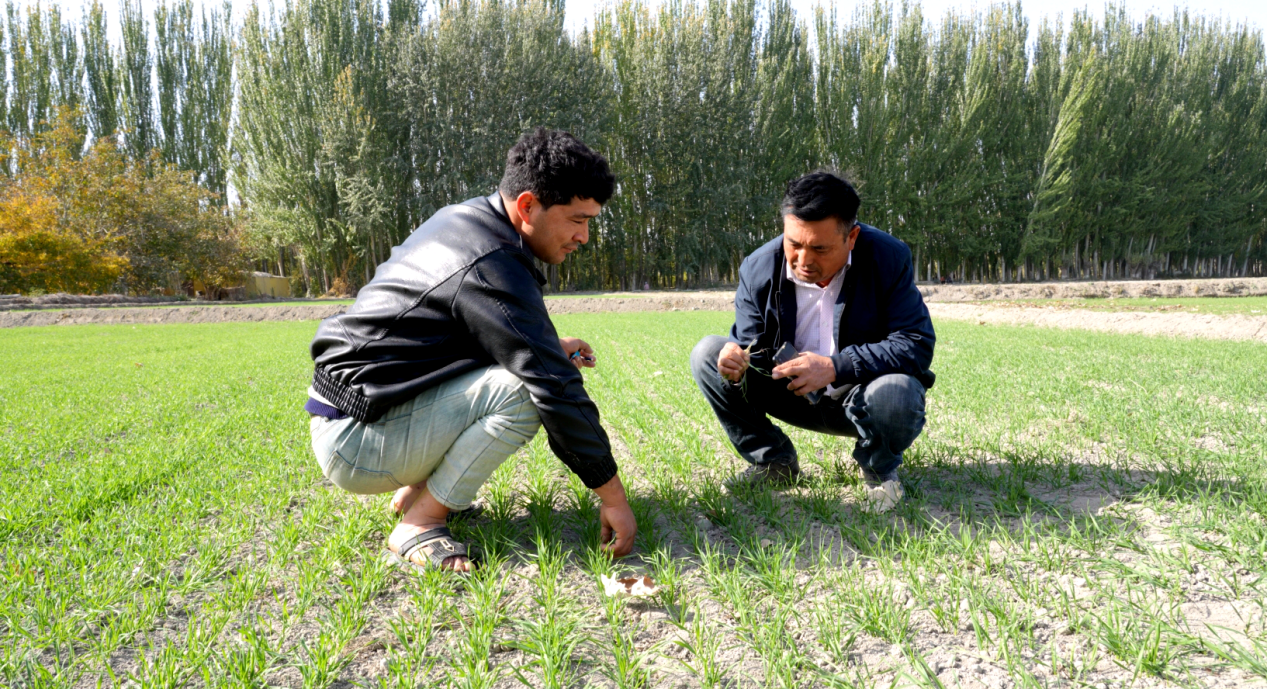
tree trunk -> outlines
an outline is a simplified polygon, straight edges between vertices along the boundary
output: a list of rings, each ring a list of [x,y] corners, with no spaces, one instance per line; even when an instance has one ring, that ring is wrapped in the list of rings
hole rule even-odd
[[[304,284],[305,296],[309,298],[313,297],[312,290],[312,284],[306,260],[302,252],[300,255],[300,263]]]

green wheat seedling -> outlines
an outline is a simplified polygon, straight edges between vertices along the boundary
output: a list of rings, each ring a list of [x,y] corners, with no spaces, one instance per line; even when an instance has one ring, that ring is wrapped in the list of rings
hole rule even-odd
[[[690,472],[689,468],[680,467],[675,470],[658,472],[652,476],[651,481],[656,500],[665,514],[680,524],[688,523],[690,519],[691,507],[691,492],[689,480]]]
[[[486,554],[484,564],[465,582],[464,611],[456,616],[456,633],[449,638],[452,644],[449,656],[450,668],[455,686],[465,689],[486,689],[495,685],[504,672],[501,666],[491,666],[489,659],[497,630],[507,618],[504,608],[508,574],[504,570],[504,561],[489,559]],[[458,576],[446,573],[447,577]]]
[[[617,565],[613,560],[608,552],[601,548],[598,542],[585,544],[580,555],[581,569],[601,588],[601,576],[613,576],[616,571]]]
[[[430,570],[410,579],[408,583],[411,609],[392,618],[388,624],[393,642],[388,650],[385,674],[379,677],[379,689],[402,689],[415,687],[434,670],[440,660],[437,656],[427,653],[429,648],[439,635],[441,627],[448,623],[449,601],[444,589],[448,574],[440,570]]]
[[[864,575],[860,572],[845,571],[831,581],[836,587],[837,599],[840,610],[857,628],[873,636],[892,644],[904,644],[908,642],[912,633],[911,622],[911,611],[904,606],[895,602],[895,590],[887,585],[875,590],[865,582]]]
[[[809,661],[802,647],[788,630],[798,616],[793,603],[775,603],[764,607],[757,616],[745,615],[739,620],[747,630],[747,635],[763,663],[767,684],[788,688],[801,686],[803,676],[816,669]]]
[[[325,481],[311,454],[307,420],[297,406],[311,378],[312,322],[0,330],[0,433],[6,448],[0,474],[0,685],[25,687],[118,686],[128,682],[216,686],[491,685],[517,681],[512,665],[532,683],[543,683],[539,657],[576,682],[655,686],[665,652],[692,666],[692,683],[849,686],[932,685],[910,656],[900,669],[866,655],[867,644],[905,638],[904,648],[919,648],[954,633],[1017,686],[1091,686],[1119,681],[1193,683],[1213,668],[1233,681],[1262,673],[1267,540],[1266,400],[1253,371],[1267,368],[1262,344],[1124,336],[940,322],[926,431],[907,453],[901,472],[912,487],[902,508],[886,515],[859,515],[852,507],[852,441],[785,428],[800,452],[807,479],[793,490],[729,492],[723,482],[743,467],[689,374],[686,356],[701,336],[729,328],[729,313],[561,315],[559,330],[580,334],[603,353],[603,366],[585,371],[585,386],[600,408],[640,527],[634,557],[661,586],[661,595],[608,617],[602,597],[571,589],[571,582],[628,568],[598,550],[593,499],[554,457],[543,433],[496,472],[481,492],[485,515],[453,530],[494,564],[471,577],[398,569],[379,557],[394,520],[382,503],[345,494]],[[544,581],[505,579],[547,550],[563,554],[554,620],[536,632]],[[1187,603],[1210,598],[1238,606],[1245,629],[1215,634],[1185,614]],[[511,645],[535,634],[542,655]],[[578,636],[569,665],[562,650]],[[831,668],[803,664],[824,657]],[[731,653],[749,658],[727,667]]]
[[[653,579],[659,589],[657,597],[664,607],[671,621],[680,621],[685,613],[686,587],[680,562],[672,556],[671,547],[662,547],[644,558],[650,566]]]
[[[527,667],[535,668],[539,674],[534,677],[526,676],[523,667],[514,668],[515,675],[525,686],[555,689],[571,686],[577,675],[575,652],[585,638],[581,625],[569,600],[561,588],[563,571],[566,562],[559,544],[539,537],[537,553],[533,559],[539,570],[533,580],[534,593],[532,597],[533,609],[528,618],[517,620],[515,638],[509,645],[525,652],[531,659]]]
[[[19,661],[7,661],[2,669],[4,680],[12,686],[20,686],[44,689],[50,689],[60,686],[64,678],[60,677],[53,670],[30,658],[26,658]]]
[[[840,617],[834,604],[820,604],[813,607],[812,617],[818,642],[827,652],[832,661],[839,667],[844,667],[850,664],[853,658],[852,651],[859,637],[858,629]]]
[[[238,639],[222,651],[219,657],[217,672],[220,684],[250,688],[265,687],[264,675],[276,657],[277,653],[270,643],[267,630],[261,626],[257,626],[245,627],[238,632]]]
[[[530,528],[534,534],[556,534],[561,525],[562,515],[555,510],[555,506],[566,489],[566,484],[560,481],[557,461],[548,450],[542,434],[538,434],[532,443],[528,446],[529,460],[525,465],[527,476],[527,484],[524,489]]]
[[[639,526],[635,544],[644,551],[653,551],[665,545],[665,534],[658,523],[659,510],[658,505],[648,497],[636,496],[629,500],[631,510]]]
[[[600,595],[606,627],[595,642],[610,649],[612,656],[610,662],[603,665],[602,674],[613,682],[618,689],[642,689],[652,686],[651,664],[658,653],[658,644],[639,650],[635,640],[642,628],[639,622],[627,613],[627,602],[619,597],[606,595],[600,588]]]
[[[348,640],[339,629],[329,627],[319,630],[316,638],[311,640],[302,640],[298,642],[298,665],[304,689],[319,689],[330,686],[337,678],[350,659],[344,651]]]
[[[728,529],[737,527],[740,517],[736,512],[734,498],[724,491],[720,484],[712,481],[704,481],[697,487],[694,498],[704,517],[710,520],[712,524]]]
[[[150,653],[137,656],[137,668],[131,675],[131,679],[141,685],[165,688],[172,688],[184,685],[192,678],[203,673],[215,644],[229,620],[229,616],[222,611],[209,611],[190,624],[184,638],[177,642],[169,643],[160,650],[155,650],[152,644]]]
[[[1216,657],[1231,665],[1263,678],[1267,678],[1267,640],[1246,635],[1244,643],[1230,640],[1214,640],[1201,635],[1191,639],[1192,643],[1200,646]],[[1235,632],[1237,631],[1207,624],[1207,628],[1214,636],[1220,636],[1219,632]]]
[[[728,567],[720,553],[705,543],[700,555],[706,581],[713,595],[724,601],[737,622],[737,630],[763,661],[767,683],[785,686],[798,686],[802,672],[813,669],[800,646],[790,635],[789,625],[797,616],[795,609],[800,596],[792,584],[796,570],[794,548],[764,549],[742,548],[739,561],[744,567]]]
[[[1161,615],[1140,615],[1128,606],[1114,602],[1105,604],[1100,610],[1090,613],[1094,635],[1119,665],[1133,673],[1133,679],[1143,674],[1162,676],[1168,673],[1180,658],[1190,652],[1190,638],[1176,631]]]
[[[568,482],[567,501],[569,509],[569,526],[578,533],[581,541],[587,545],[597,545],[600,537],[599,510],[597,497],[574,475],[569,475]]]
[[[697,678],[701,686],[710,689],[721,689],[728,670],[720,662],[719,655],[723,649],[722,644],[722,637],[715,625],[709,623],[699,609],[696,608],[685,616],[683,621],[672,621],[680,632],[672,642],[683,649],[687,653],[686,658],[677,660]]]
[[[797,603],[804,594],[804,587],[796,582],[797,566],[797,556],[802,545],[801,541],[795,540],[789,543],[774,543],[764,546],[759,542],[749,542],[742,545],[740,549],[739,558],[747,567],[753,583],[768,593],[776,600],[789,603]]]
[[[899,677],[904,674],[919,685],[933,689],[945,689],[943,684],[922,654],[910,644],[903,646],[903,653],[914,672],[910,673],[900,673]]]
[[[490,522],[503,523],[512,519],[519,505],[519,495],[515,492],[516,478],[514,474],[516,463],[508,462],[501,465],[492,475],[484,487],[482,493],[485,503],[485,514]]]

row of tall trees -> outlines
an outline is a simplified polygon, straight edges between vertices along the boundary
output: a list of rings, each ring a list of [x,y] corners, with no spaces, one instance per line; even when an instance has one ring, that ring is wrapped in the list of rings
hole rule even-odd
[[[508,148],[521,133],[537,124],[570,130],[609,157],[620,185],[585,249],[548,273],[555,288],[683,287],[733,280],[742,257],[779,231],[777,204],[786,180],[817,167],[841,170],[861,187],[864,220],[891,232],[912,246],[920,279],[1012,280],[1263,274],[1267,267],[1267,69],[1261,32],[1186,14],[1138,19],[1115,10],[1029,27],[1019,4],[998,4],[978,13],[925,17],[917,6],[866,5],[845,18],[826,8],[801,18],[785,0],[615,0],[577,34],[566,31],[561,0],[445,0],[435,7],[413,0],[289,0],[269,10],[253,4],[239,26],[230,26],[228,8],[199,10],[188,0],[163,5],[148,17],[134,0],[122,0],[122,43],[111,45],[101,6],[94,3],[76,25],[54,7],[9,8],[4,33],[5,123],[13,138],[30,137],[61,106],[85,112],[84,143],[117,133],[125,151],[138,160],[154,149],[220,197],[231,186],[248,214],[256,256],[315,294],[360,285],[421,220],[445,204],[493,191]]]
[[[4,49],[0,55],[5,128],[18,144],[56,127],[60,110],[83,114],[78,143],[82,150],[89,142],[116,136],[131,159],[145,160],[155,148],[161,152],[164,162],[195,173],[200,183],[224,200],[228,182],[226,165],[233,103],[233,31],[229,23],[229,7],[197,9],[193,0],[179,0],[158,6],[151,18],[143,13],[139,0],[123,0],[120,6],[120,42],[112,45],[105,9],[98,0],[93,0],[78,23],[68,19],[57,5],[7,3],[6,21],[0,32]],[[3,172],[17,172],[12,164]]]
[[[233,37],[227,10],[196,10],[192,0],[159,6],[151,18],[142,12],[139,0],[125,0],[120,8],[119,42],[111,42],[104,6],[94,1],[78,22],[68,20],[58,6],[8,4],[0,30],[0,121],[0,292],[79,291],[169,292],[198,289],[210,292],[242,281],[243,260],[237,219],[227,209],[229,137],[233,102]]]

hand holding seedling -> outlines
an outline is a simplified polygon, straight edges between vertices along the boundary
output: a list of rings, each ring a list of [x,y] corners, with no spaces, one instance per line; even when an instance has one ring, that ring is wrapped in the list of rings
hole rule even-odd
[[[577,368],[587,367],[592,368],[596,366],[596,359],[595,352],[589,344],[578,338],[566,337],[560,337],[560,343],[570,362],[574,364]]]
[[[783,378],[793,378],[787,388],[798,396],[802,396],[825,387],[836,380],[836,374],[834,364],[830,358],[810,352],[802,352],[796,358],[775,367],[772,372],[772,378],[776,380]]]
[[[750,363],[750,354],[748,350],[732,342],[730,342],[723,346],[719,356],[717,367],[722,377],[736,383],[742,379]]]
[[[636,521],[629,505],[620,477],[618,475],[594,490],[601,500],[599,512],[601,530],[600,539],[602,549],[614,558],[624,557],[632,552],[636,530]]]

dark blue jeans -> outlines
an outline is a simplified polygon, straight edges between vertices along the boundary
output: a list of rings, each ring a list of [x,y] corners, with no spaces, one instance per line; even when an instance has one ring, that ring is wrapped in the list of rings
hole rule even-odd
[[[787,380],[773,380],[750,369],[745,375],[748,380],[746,392],[739,386],[721,378],[717,368],[719,353],[728,340],[719,336],[709,336],[698,342],[691,355],[691,369],[698,386],[712,407],[731,442],[742,457],[753,464],[788,463],[797,460],[797,452],[788,436],[767,417],[772,416],[791,425],[820,433],[857,438],[852,455],[859,465],[882,475],[900,466],[903,453],[919,435],[925,423],[925,387],[913,377],[902,374],[889,374],[852,388],[837,401],[825,396],[816,406],[787,390]]]

